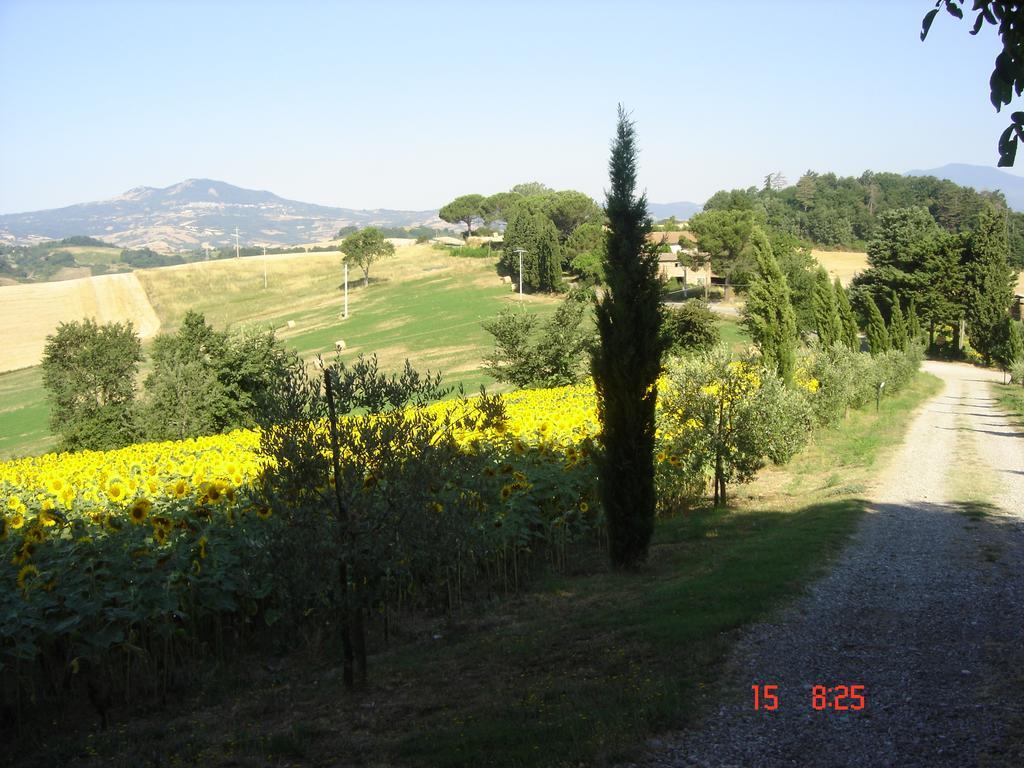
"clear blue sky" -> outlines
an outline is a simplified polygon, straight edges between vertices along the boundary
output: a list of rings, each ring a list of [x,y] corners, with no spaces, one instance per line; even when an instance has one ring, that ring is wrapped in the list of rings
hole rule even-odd
[[[640,180],[652,201],[703,200],[719,188],[746,187],[779,169],[793,182],[807,169],[857,175],[865,169],[899,171],[958,162],[995,165],[997,136],[1009,120],[989,105],[987,83],[999,42],[993,29],[971,38],[967,25],[942,14],[925,44],[918,40],[921,19],[932,0],[820,0],[757,2],[371,2],[208,2],[0,0],[0,212],[28,211],[114,196],[136,185],[166,186],[189,177],[209,177],[310,202],[351,207],[431,208],[465,192],[491,193],[534,178],[557,188],[578,188],[602,200],[617,102],[632,111],[642,152]]]

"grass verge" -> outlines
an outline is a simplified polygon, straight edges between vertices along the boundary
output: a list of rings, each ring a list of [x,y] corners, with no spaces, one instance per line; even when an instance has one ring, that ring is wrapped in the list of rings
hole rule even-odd
[[[916,407],[942,388],[938,378],[922,374],[905,391],[874,408],[854,413],[838,428],[818,431],[811,445],[785,468],[772,470],[736,494],[733,508],[703,509],[658,523],[648,566],[636,576],[608,572],[603,554],[592,548],[579,550],[567,573],[536,578],[532,591],[476,612],[415,629],[411,641],[371,657],[371,686],[355,695],[341,690],[339,664],[315,639],[298,637],[282,658],[253,658],[216,674],[200,675],[201,687],[169,710],[152,714],[113,712],[116,727],[110,732],[51,734],[26,764],[138,766],[196,762],[224,766],[302,765],[527,766],[599,765],[625,758],[650,734],[684,725],[710,703],[714,680],[738,630],[799,593],[842,547],[868,504],[863,490],[887,453],[899,444]]]
[[[1024,432],[1024,386],[1017,384],[1001,384],[995,383],[990,386],[1000,408],[1006,412],[1010,418],[1010,424],[1019,431]]]

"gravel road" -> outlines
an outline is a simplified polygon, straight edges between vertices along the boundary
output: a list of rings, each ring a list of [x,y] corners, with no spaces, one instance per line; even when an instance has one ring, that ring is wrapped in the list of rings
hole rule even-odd
[[[677,766],[1024,766],[1024,436],[996,406],[987,382],[1002,377],[969,366],[929,362],[923,368],[945,380],[945,390],[922,407],[890,465],[880,473],[871,492],[872,507],[830,573],[809,587],[805,595],[764,623],[745,630],[729,660],[708,715],[697,728],[650,741],[648,753],[636,764],[651,768]],[[811,686],[862,685],[867,704],[862,711],[814,711]],[[751,685],[777,684],[780,705],[776,711],[754,711]],[[984,516],[964,514],[984,504]]]

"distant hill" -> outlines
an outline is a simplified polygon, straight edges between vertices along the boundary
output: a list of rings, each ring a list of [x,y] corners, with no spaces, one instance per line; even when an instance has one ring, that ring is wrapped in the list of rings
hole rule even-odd
[[[703,205],[691,202],[684,202],[656,203],[648,202],[648,212],[655,221],[662,220],[674,216],[681,221],[686,220],[703,209]]]
[[[0,242],[21,243],[59,239],[74,235],[98,237],[117,246],[131,248],[148,247],[159,252],[172,252],[232,244],[237,226],[241,245],[309,243],[329,239],[342,227],[347,225],[400,227],[421,225],[442,229],[451,228],[437,217],[437,211],[363,210],[330,207],[284,199],[268,191],[249,190],[211,179],[191,179],[165,188],[136,187],[115,198],[41,211],[0,215]]]
[[[1002,191],[1011,210],[1019,212],[1024,211],[1024,177],[1011,174],[993,167],[955,163],[932,169],[906,171],[905,176],[932,176],[951,181],[959,185],[973,188],[980,191]]]

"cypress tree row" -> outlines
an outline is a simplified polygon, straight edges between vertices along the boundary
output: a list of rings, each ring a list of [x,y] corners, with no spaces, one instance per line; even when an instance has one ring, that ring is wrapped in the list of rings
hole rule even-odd
[[[536,285],[541,291],[552,292],[558,289],[561,279],[561,262],[562,254],[556,227],[549,218],[541,214],[536,214],[534,226],[537,233],[534,246],[536,253]]]
[[[882,315],[870,294],[865,294],[865,300],[868,311],[868,324],[866,332],[870,353],[875,355],[890,350],[890,339]]]
[[[771,246],[763,231],[758,228],[751,235],[750,246],[757,263],[757,271],[752,283],[744,309],[744,323],[760,351],[764,365],[767,369],[778,373],[787,384],[792,383],[795,366],[795,352],[797,335],[796,320],[786,279],[772,253]]]
[[[842,329],[841,340],[851,351],[860,351],[860,345],[859,332],[854,314],[846,291],[837,276],[833,288],[836,299],[837,309]]]
[[[976,228],[970,236],[965,257],[965,284],[967,300],[964,304],[968,333],[972,346],[982,354],[987,362],[991,362],[993,347],[999,337],[1000,327],[1013,299],[1013,272],[1007,260],[1008,247],[1005,221],[1002,216],[989,206],[980,214]]]
[[[816,278],[813,296],[813,307],[816,329],[820,343],[824,346],[828,347],[841,340],[843,330],[836,303],[836,297],[832,286],[824,269],[819,269]]]
[[[907,325],[903,315],[898,296],[893,291],[891,299],[891,311],[889,329],[889,333],[890,343],[892,348],[901,351],[907,349],[908,337]]]
[[[915,301],[912,298],[909,303],[907,318],[908,339],[913,342],[918,342],[921,340],[923,333],[916,311]]]
[[[608,285],[595,307],[600,341],[592,356],[592,368],[601,428],[601,452],[597,459],[600,491],[607,521],[611,564],[618,569],[633,569],[646,559],[655,518],[654,457],[656,385],[667,340],[662,329],[658,258],[655,248],[645,241],[651,227],[645,195],[635,196],[637,163],[634,126],[620,106],[609,166],[611,187],[607,194],[606,209],[609,228],[604,266]]]

